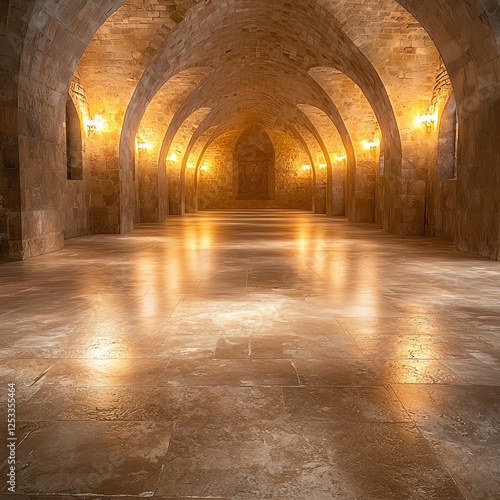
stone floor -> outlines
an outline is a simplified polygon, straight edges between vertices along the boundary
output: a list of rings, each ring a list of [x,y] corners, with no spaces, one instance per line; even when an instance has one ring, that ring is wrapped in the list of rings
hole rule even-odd
[[[163,225],[142,225],[133,235],[88,237],[69,241],[64,251],[23,262],[0,265],[1,443],[7,443],[7,383],[17,382],[17,495],[7,494],[6,445],[0,445],[0,498],[10,499],[155,498],[278,499],[296,500],[407,499],[500,499],[500,263],[455,253],[450,245],[438,241],[393,237],[376,228],[299,212],[255,212],[208,212],[169,220]]]

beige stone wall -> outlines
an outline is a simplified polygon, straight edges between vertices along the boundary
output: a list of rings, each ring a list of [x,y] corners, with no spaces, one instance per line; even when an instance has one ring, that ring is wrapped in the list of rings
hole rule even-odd
[[[120,169],[120,154],[119,147],[124,116],[137,84],[148,64],[164,40],[169,36],[170,28],[165,24],[169,19],[167,6],[160,0],[145,3],[141,0],[130,0],[103,25],[87,48],[78,66],[79,75],[87,92],[89,111],[91,118],[97,114],[104,116],[107,127],[104,133],[94,135],[87,140],[87,161],[91,169],[91,185],[92,197],[90,211],[90,225],[92,233],[116,233],[131,231],[137,218],[134,202],[138,194],[139,184],[136,174],[139,166],[135,163],[143,158],[134,152],[128,169]],[[132,130],[127,132],[135,148],[135,134]]]
[[[299,105],[298,107],[303,111],[310,120],[320,135],[327,153],[326,158],[323,152],[318,153],[315,164],[317,168],[317,186],[315,192],[317,209],[316,213],[326,213],[330,215],[343,216],[346,214],[346,190],[347,168],[347,152],[342,138],[335,124],[329,116],[321,110],[315,107],[307,105]],[[330,182],[328,182],[328,171],[320,167],[326,164],[331,173],[330,176]],[[328,205],[323,209],[322,203]]]
[[[311,171],[304,171],[301,167],[305,165],[310,165],[309,157],[300,145],[285,134],[273,131],[268,131],[275,149],[275,161],[276,175],[274,199],[266,201],[256,200],[238,200],[234,188],[233,176],[234,168],[234,148],[243,131],[239,130],[232,133],[226,134],[214,141],[201,160],[201,165],[208,166],[207,170],[198,172],[198,186],[199,210],[218,209],[270,208],[312,210],[313,200],[313,176]]]
[[[175,135],[170,142],[167,137],[164,151],[168,151],[166,155],[167,163],[169,214],[174,215],[183,215],[185,212],[185,204],[183,180],[182,178],[183,166],[187,149],[191,138],[210,111],[210,108],[200,108],[189,117],[176,132]],[[175,158],[175,160],[169,160],[169,158]]]
[[[212,70],[208,68],[191,68],[177,75],[166,83],[156,95],[150,104],[142,120],[137,136],[138,145],[146,145],[147,147],[139,150],[136,159],[136,169],[139,181],[140,222],[161,222],[169,215],[168,184],[166,158],[170,156],[170,144],[165,144],[166,139],[165,135],[176,113],[186,99]],[[184,152],[186,146],[183,144],[173,149],[177,151],[180,147]],[[182,150],[178,161],[182,162]]]
[[[84,118],[88,113],[87,98],[86,90],[81,84],[77,74],[72,79],[69,95],[76,109],[78,122],[73,124],[75,136],[79,131],[83,149],[82,154],[81,174],[75,179],[65,181],[64,188],[63,204],[64,210],[64,238],[68,239],[86,235],[90,233],[89,220],[90,194],[90,173],[87,162],[84,160],[85,154],[85,143],[87,134],[85,129]],[[68,126],[67,122],[64,131]],[[68,154],[66,150],[66,159]]]
[[[439,117],[439,121],[434,129],[428,133],[433,135],[436,140],[436,145],[431,158],[432,164],[429,170],[429,180],[427,190],[427,201],[426,234],[453,241],[456,234],[457,210],[457,185],[456,176],[458,167],[457,160],[458,156],[456,104],[448,78],[438,78],[438,82],[435,99]]]

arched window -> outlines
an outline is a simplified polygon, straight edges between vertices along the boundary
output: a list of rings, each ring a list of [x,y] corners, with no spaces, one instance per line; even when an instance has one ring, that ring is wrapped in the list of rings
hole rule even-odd
[[[437,169],[437,178],[442,181],[456,179],[457,175],[458,130],[456,103],[453,93],[449,99],[443,111],[439,131]]]
[[[71,97],[68,97],[66,104],[66,142],[67,164],[67,180],[83,180],[83,150],[80,117]]]

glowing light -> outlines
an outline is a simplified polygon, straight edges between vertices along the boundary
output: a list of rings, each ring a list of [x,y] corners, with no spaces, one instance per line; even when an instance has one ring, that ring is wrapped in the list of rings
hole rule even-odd
[[[310,165],[302,165],[302,167],[301,167],[303,171],[310,171],[312,170],[312,166]]]
[[[207,165],[204,165],[200,166],[200,171],[203,171],[204,172],[209,170],[209,167]]]
[[[362,141],[362,145],[364,149],[369,150],[374,150],[378,148],[380,143],[380,140],[377,138],[373,139],[375,140],[369,141],[368,140]]]
[[[423,114],[417,117],[415,121],[417,126],[420,127],[423,125],[427,128],[427,132],[431,132],[433,128],[434,128],[438,121],[438,112],[437,110],[433,113]]]
[[[195,168],[195,164],[191,162],[187,164],[187,168],[189,169],[193,169]]]
[[[319,166],[320,169],[325,169],[327,168],[327,164],[325,163],[320,163]]]
[[[142,150],[147,150],[152,148],[153,146],[150,142],[139,139],[136,138],[136,145],[137,149]]]
[[[178,162],[182,154],[182,151],[178,150],[175,150],[171,155],[167,157],[166,161],[169,162],[175,163]]]
[[[93,119],[88,116],[84,116],[84,124],[86,128],[89,135],[95,132],[103,132],[107,127],[105,119],[102,115],[95,115]]]
[[[346,164],[345,163],[347,160],[347,156],[345,155],[336,155],[334,158],[336,162],[342,163]]]

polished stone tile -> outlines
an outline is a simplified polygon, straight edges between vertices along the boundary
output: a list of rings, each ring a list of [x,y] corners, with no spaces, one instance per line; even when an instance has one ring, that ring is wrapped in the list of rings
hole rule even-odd
[[[0,383],[17,380],[20,449],[20,482],[32,498],[90,499],[187,498],[324,500],[493,499],[499,490],[498,391],[500,384],[500,264],[455,253],[452,247],[429,239],[392,237],[373,225],[353,225],[341,219],[287,211],[200,212],[156,225],[141,225],[127,237],[95,236],[69,240],[64,251],[21,262],[0,265]],[[126,461],[111,470],[105,468],[108,455],[117,451]],[[0,441],[5,442],[5,426],[0,426]],[[0,465],[7,451],[0,447]]]
[[[469,320],[446,316],[411,316],[413,317],[395,318],[338,318],[338,322],[350,333],[354,335],[459,335],[478,332],[481,332],[480,327]]]
[[[498,472],[500,460],[500,445],[467,444],[461,443],[430,440],[429,442],[441,463],[452,473],[455,483],[465,499],[484,500],[497,499],[500,491],[500,476]]]
[[[184,388],[154,387],[70,387],[48,386],[41,389],[24,404],[18,406],[18,418],[39,421],[88,421],[92,420],[103,421],[155,421],[174,420],[179,417],[183,403],[185,392]]]
[[[323,337],[327,335],[331,337],[338,336],[346,337],[346,331],[339,325],[336,319],[322,318],[310,315],[301,315],[291,319],[282,319],[259,325],[259,328],[255,328],[251,333],[258,337],[265,336],[299,336],[306,339],[310,337]]]
[[[350,318],[363,317],[397,317],[403,315],[389,304],[385,299],[368,294],[340,294],[332,295],[324,294],[320,296],[308,296],[307,300],[314,314],[321,317],[333,318],[352,317]]]
[[[57,362],[57,360],[47,359],[4,359],[0,365],[0,401],[4,402],[0,407],[0,420],[7,419],[7,402],[9,384],[15,384],[16,398],[16,402],[17,406],[21,405],[39,391],[42,386],[46,376],[49,371]]]
[[[393,385],[392,389],[423,433],[430,439],[459,443],[500,445],[500,387],[480,386],[468,386],[464,387],[452,386],[420,385],[416,386],[402,385]]]
[[[420,359],[416,360],[405,360],[381,360],[373,361],[373,368],[383,384],[441,384],[464,385],[467,382],[456,373],[450,369],[441,361]]]
[[[172,429],[171,422],[87,422],[48,422],[34,425],[29,434],[17,447],[17,457],[20,464],[25,464],[17,470],[18,491],[22,493],[91,494],[115,494],[144,495],[158,479],[168,450]],[[6,492],[6,482],[1,482],[0,491]],[[5,476],[5,467],[1,468],[1,476]]]
[[[450,359],[471,358],[470,350],[490,346],[486,339],[482,337],[466,336],[457,336],[415,335],[363,335],[355,337],[356,342],[364,356],[369,359],[434,359],[441,360]]]
[[[160,335],[167,329],[168,321],[171,313],[159,316],[143,317],[137,317],[133,315],[113,315],[100,322],[91,330],[92,334],[101,335],[115,335],[118,333],[122,334],[141,335]]]
[[[361,498],[399,500],[412,497],[416,490],[421,498],[440,500],[456,500],[462,497],[447,472],[442,467],[426,441],[411,424],[321,423],[270,422],[254,423],[228,421],[224,423],[201,425],[185,422],[176,426],[158,488],[158,493],[178,497],[192,497],[196,498],[225,496],[235,499],[276,499],[281,498],[329,500],[335,498],[353,500]]]
[[[48,373],[45,380],[45,385],[68,387],[104,387],[127,386],[147,386],[156,385],[166,368],[169,361],[163,360],[141,359],[66,359],[58,362]]]
[[[167,336],[155,350],[156,357],[170,358],[203,359],[208,358],[210,359],[214,357],[218,339],[213,336],[199,336],[192,335],[188,336]]]
[[[71,336],[66,333],[58,330],[43,332],[39,332],[34,329],[31,332],[15,336],[9,335],[0,340],[0,359],[8,358],[23,359],[46,358],[59,358],[64,357],[65,350]]]
[[[283,398],[281,389],[277,387],[242,387],[217,386],[213,387],[191,387],[186,389],[180,417],[181,420],[199,420],[201,426],[208,422],[223,422],[227,420],[246,420],[250,422],[257,421],[273,420],[283,416],[284,411]]]
[[[399,401],[392,392],[382,387],[337,387],[333,388],[313,387],[302,387],[298,388],[283,388],[285,407],[285,414],[290,420],[308,422],[312,421],[341,422],[391,422],[396,423],[411,422],[408,414]]]
[[[472,348],[469,350],[469,354],[483,363],[496,370],[500,371],[500,348],[490,347],[479,347],[477,348]],[[494,339],[495,345],[498,345],[497,340],[498,339]]]
[[[172,359],[162,376],[160,382],[160,386],[248,386],[297,386],[299,383],[296,371],[291,362],[286,360],[210,360],[204,361]]]
[[[243,336],[241,337],[222,337],[218,339],[214,359],[248,359],[250,356],[250,341],[249,337]]]
[[[122,359],[151,358],[157,356],[164,339],[163,335],[155,335],[112,334],[111,331],[106,335],[93,333],[89,333],[81,335],[75,335],[64,344],[64,358],[70,358],[93,359]]]
[[[251,336],[250,340],[251,346],[252,359],[334,359],[362,357],[362,353],[355,341],[350,336],[312,335],[304,335],[300,336],[296,335],[274,335],[272,336]]]
[[[346,360],[329,359],[311,360],[296,359],[294,363],[298,373],[301,385],[324,386],[322,387],[337,386],[355,387],[360,386],[376,386],[381,385],[378,372],[370,361],[356,359]]]
[[[443,361],[444,365],[451,370],[468,383],[478,385],[500,386],[500,372],[489,365],[475,358],[471,359],[455,359]]]

